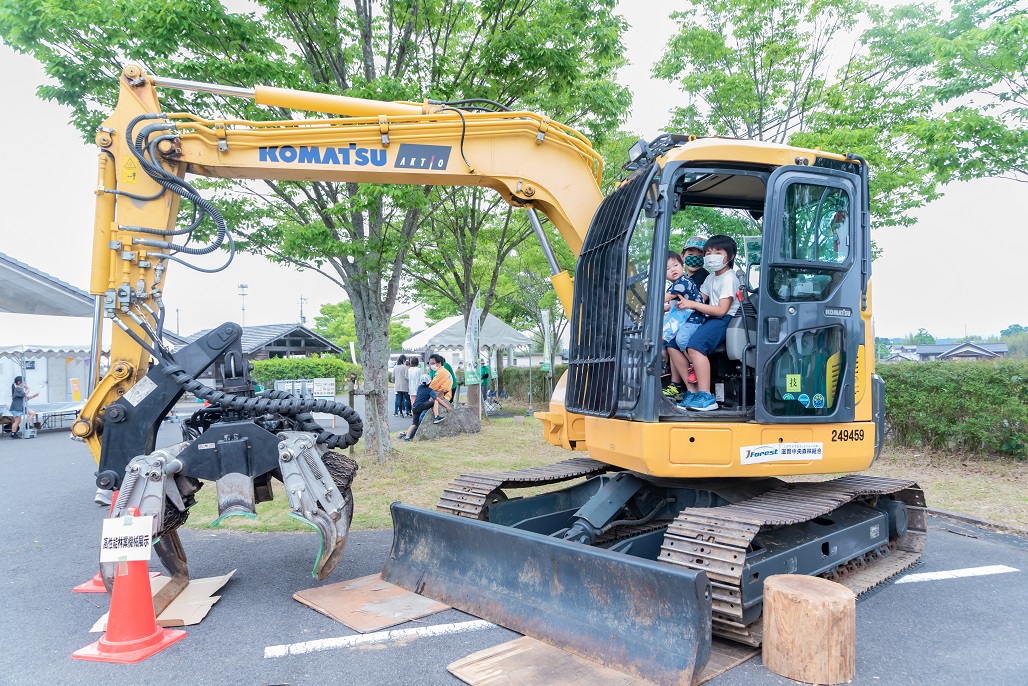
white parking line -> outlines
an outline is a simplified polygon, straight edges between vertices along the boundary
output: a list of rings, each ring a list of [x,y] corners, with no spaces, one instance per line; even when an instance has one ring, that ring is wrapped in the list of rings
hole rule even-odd
[[[498,625],[482,620],[428,626],[406,629],[400,629],[357,635],[315,640],[291,644],[265,647],[264,658],[274,658],[311,653],[320,651],[391,642],[409,638],[420,638],[463,633],[493,628]]]
[[[895,582],[897,584],[918,582],[980,576],[1000,574],[1021,571],[1017,569],[1002,565],[994,565],[979,567],[937,572],[910,574],[902,577]]]

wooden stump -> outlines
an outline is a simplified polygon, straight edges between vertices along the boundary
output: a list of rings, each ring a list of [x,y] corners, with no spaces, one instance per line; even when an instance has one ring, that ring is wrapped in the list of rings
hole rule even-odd
[[[815,684],[838,684],[850,681],[855,675],[855,594],[844,586],[821,578],[798,575],[774,575],[764,580],[762,664],[770,671],[797,681]]]

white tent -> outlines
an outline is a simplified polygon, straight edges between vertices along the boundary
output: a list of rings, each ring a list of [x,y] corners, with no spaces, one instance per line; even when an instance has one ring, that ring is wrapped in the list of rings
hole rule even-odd
[[[415,351],[428,349],[441,350],[439,349],[462,350],[464,346],[465,330],[463,314],[447,318],[413,336],[402,343],[402,349],[406,351]],[[531,340],[507,324],[492,315],[487,315],[485,323],[481,328],[479,338],[480,346],[492,350],[498,350],[525,347],[531,345]]]

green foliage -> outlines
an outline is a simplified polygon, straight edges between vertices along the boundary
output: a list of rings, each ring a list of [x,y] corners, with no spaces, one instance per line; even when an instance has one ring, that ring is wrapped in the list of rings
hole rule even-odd
[[[1027,331],[1028,331],[1028,327],[1023,326],[1019,324],[1013,324],[1008,327],[1000,331],[1000,337],[1007,337]]]
[[[929,345],[937,343],[935,337],[933,336],[923,328],[919,328],[916,334],[914,333],[908,333],[904,338],[902,342],[909,345]]]
[[[954,179],[1009,174],[1017,178],[1028,174],[1028,83],[1023,79],[1028,63],[1028,10],[1008,0],[970,0],[954,3],[952,17],[930,3],[903,5],[886,10],[860,0],[827,0],[813,4],[794,0],[688,0],[686,9],[671,15],[681,26],[652,72],[657,77],[679,84],[689,104],[676,110],[671,127],[688,133],[753,138],[841,152],[855,152],[869,160],[872,226],[908,225],[916,221],[907,213],[939,197],[939,185]],[[844,52],[844,36],[864,16],[870,24],[850,50],[852,57],[837,71],[829,58]]]
[[[318,378],[335,378],[337,391],[340,392],[344,385],[349,383],[349,374],[354,373],[363,378],[363,373],[361,367],[346,361],[339,356],[328,355],[320,357],[294,358],[275,358],[253,361],[254,369],[250,376],[257,382],[266,388],[273,388],[275,380],[313,379]]]
[[[681,252],[687,239],[695,235],[711,236],[720,234],[730,236],[736,240],[740,257],[743,255],[743,237],[748,236],[756,236],[761,234],[761,224],[753,219],[749,214],[742,211],[714,208],[688,206],[673,214],[669,249]]]
[[[340,303],[323,305],[320,310],[320,316],[316,316],[314,331],[348,351],[352,341],[359,355],[360,348],[356,331],[356,323],[352,303],[345,301]],[[389,322],[389,351],[400,350],[402,342],[411,337],[411,329],[405,325],[408,317],[400,317]]]
[[[520,313],[515,309],[511,311],[502,295],[514,289],[513,284],[503,278],[502,266],[505,260],[533,234],[525,213],[505,203],[494,190],[479,188],[434,188],[430,195],[431,201],[438,209],[429,216],[421,229],[421,241],[411,246],[404,267],[414,300],[425,305],[429,317],[438,320],[457,313],[468,315],[477,295],[484,317],[495,308],[501,319],[511,319]]]
[[[1028,459],[1028,361],[1000,360],[987,362],[949,362],[899,363],[879,366],[878,371],[886,382],[886,421],[889,439],[902,446],[942,449],[958,449],[975,453],[1011,455],[1019,459]]]
[[[529,367],[504,367],[503,372],[504,389],[510,399],[525,403],[529,402]],[[534,397],[533,404],[539,404],[548,403],[549,397],[544,397],[547,386],[546,373],[537,367],[533,367],[531,373],[531,386]],[[567,371],[567,365],[558,364],[554,366],[553,378],[555,383]]]
[[[875,337],[875,341],[876,359],[883,359],[889,356],[889,347],[891,343],[891,339],[882,337]]]
[[[927,33],[924,47],[935,56],[927,75],[935,87],[937,102],[947,108],[936,122],[927,122],[920,136],[930,141],[937,173],[946,178],[957,179],[1003,176],[1023,181],[1028,180],[1028,79],[1028,5],[1011,0],[955,0],[950,13],[934,15],[926,25]]]
[[[1014,359],[1028,359],[1028,331],[1022,331],[1011,335],[1003,336],[1001,341],[1007,344],[1008,348],[1007,357]]]

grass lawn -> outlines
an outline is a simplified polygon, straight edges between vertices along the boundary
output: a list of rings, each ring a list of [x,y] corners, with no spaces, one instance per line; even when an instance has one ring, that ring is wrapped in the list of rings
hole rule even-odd
[[[571,453],[544,443],[540,421],[528,417],[522,422],[507,418],[485,421],[482,433],[437,441],[404,443],[394,442],[394,452],[384,465],[355,451],[361,467],[352,489],[355,499],[353,530],[392,528],[388,505],[395,501],[432,509],[447,483],[459,474],[475,471],[500,471],[549,464],[585,453]],[[1014,528],[1028,529],[1028,462],[1006,459],[932,453],[887,447],[882,457],[867,474],[914,480],[924,489],[929,507],[972,516]],[[273,501],[259,504],[257,520],[235,517],[223,521],[220,527],[254,531],[311,531],[309,526],[289,516],[288,502],[280,482],[273,480],[276,496]],[[218,515],[214,484],[208,484],[197,494],[197,506],[191,509],[188,527],[209,528]],[[508,408],[521,414],[524,408]]]

